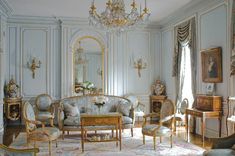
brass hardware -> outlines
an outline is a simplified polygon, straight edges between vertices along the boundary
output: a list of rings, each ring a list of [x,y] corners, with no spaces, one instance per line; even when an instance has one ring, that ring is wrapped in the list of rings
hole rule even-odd
[[[134,69],[135,67],[138,71],[138,76],[141,77],[140,69],[141,70],[142,69],[146,69],[147,65],[147,63],[142,60],[144,59],[140,58],[136,61],[134,61]]]
[[[29,67],[32,72],[32,76],[34,80],[35,77],[35,73],[36,69],[41,67],[41,61],[40,60],[37,62],[36,58],[33,58],[31,65],[30,64],[29,62],[27,63],[28,69]]]

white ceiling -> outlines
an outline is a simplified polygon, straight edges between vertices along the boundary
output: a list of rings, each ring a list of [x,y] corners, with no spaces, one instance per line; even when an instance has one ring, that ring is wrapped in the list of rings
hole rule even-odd
[[[13,15],[17,15],[38,16],[46,16],[53,17],[51,16],[71,17],[88,18],[88,10],[90,6],[92,0],[7,0],[14,11],[13,10]],[[184,6],[192,0],[147,0],[147,5],[150,10],[151,14],[150,19],[151,22],[158,22]],[[97,5],[97,11],[100,12],[104,10],[105,4],[107,0],[95,0],[95,4]],[[132,0],[125,0],[126,6],[126,11],[130,11],[130,5]],[[141,2],[142,4],[142,9],[144,4],[144,0],[136,0],[139,9],[140,3]]]

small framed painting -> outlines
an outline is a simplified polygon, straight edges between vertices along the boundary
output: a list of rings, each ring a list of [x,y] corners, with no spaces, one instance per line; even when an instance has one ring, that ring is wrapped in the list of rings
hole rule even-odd
[[[222,51],[220,47],[216,47],[218,48],[215,48],[204,50],[201,51],[202,67],[202,81],[208,83],[218,83],[222,82]]]

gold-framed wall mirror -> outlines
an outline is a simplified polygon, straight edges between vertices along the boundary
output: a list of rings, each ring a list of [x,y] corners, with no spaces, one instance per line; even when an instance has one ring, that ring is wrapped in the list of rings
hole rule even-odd
[[[93,94],[99,94],[104,93],[104,56],[105,48],[101,41],[98,39],[92,36],[84,36],[77,39],[73,47],[73,77],[74,85],[73,89],[74,93],[78,95]]]

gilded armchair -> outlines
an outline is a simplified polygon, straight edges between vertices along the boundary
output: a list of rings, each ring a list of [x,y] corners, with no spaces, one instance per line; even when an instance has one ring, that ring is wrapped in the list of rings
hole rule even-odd
[[[57,146],[57,139],[59,138],[60,134],[60,132],[58,128],[54,127],[45,127],[45,125],[43,122],[39,121],[36,120],[34,110],[32,106],[29,102],[25,102],[23,106],[23,117],[25,122],[27,137],[27,144],[29,144],[32,140],[34,144],[34,147],[36,147],[36,142],[39,141],[45,142],[49,142],[49,155],[51,155],[51,145],[52,141],[56,140],[56,148]],[[41,127],[37,127],[37,125],[41,125]]]
[[[172,101],[168,99],[166,99],[162,104],[160,112],[160,117],[159,124],[151,123],[147,123],[147,120],[148,118],[159,117],[159,114],[157,113],[152,113],[145,115],[144,116],[144,122],[142,126],[143,142],[144,145],[145,143],[145,135],[154,137],[153,138],[154,146],[154,150],[156,150],[156,137],[160,137],[160,142],[162,142],[162,137],[169,136],[167,137],[170,137],[171,148],[172,146],[172,139],[174,122],[175,118],[174,120],[175,107]]]
[[[52,103],[52,99],[50,95],[46,94],[41,94],[37,96],[35,102],[36,110],[35,108],[36,119],[40,121],[45,122],[49,120],[49,121],[52,127],[53,125],[54,115],[55,109],[53,104]]]
[[[17,149],[8,147],[2,144],[0,144],[0,156],[3,156],[1,155],[6,156],[36,156],[39,151],[39,149],[37,148],[21,149]]]

